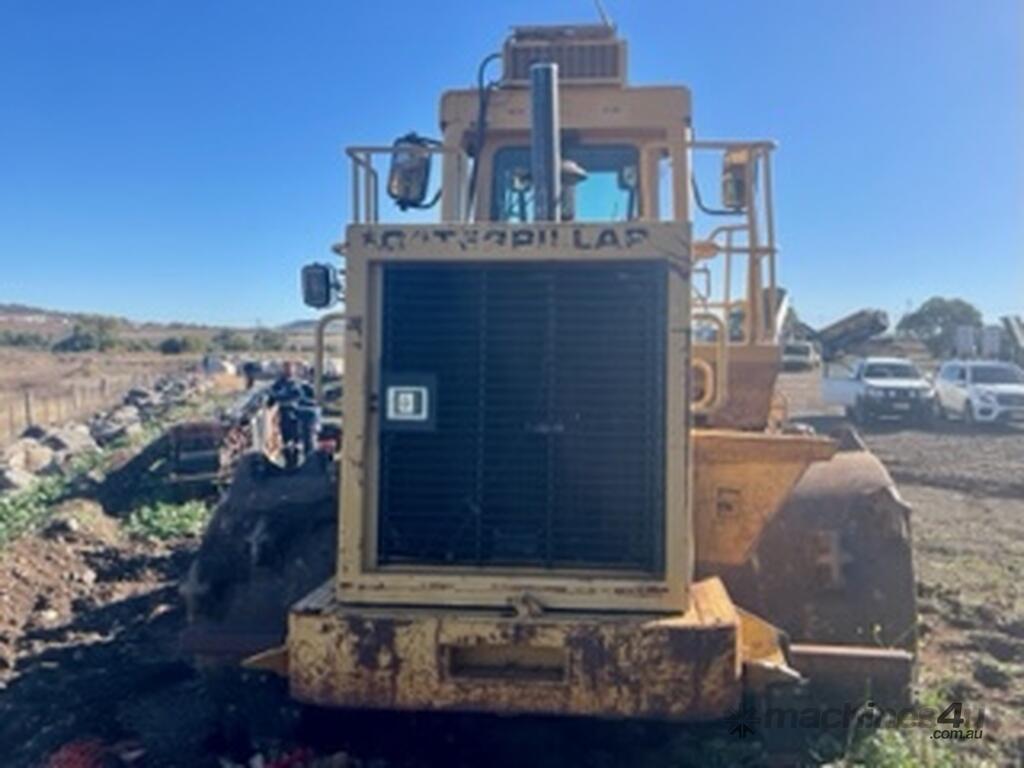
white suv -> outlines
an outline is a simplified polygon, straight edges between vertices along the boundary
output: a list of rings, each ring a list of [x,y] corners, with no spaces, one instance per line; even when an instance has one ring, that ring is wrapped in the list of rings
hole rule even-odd
[[[937,395],[936,404],[939,417],[956,416],[968,423],[1024,421],[1024,371],[1013,364],[993,361],[950,361],[942,365],[935,380]]]
[[[782,365],[784,370],[801,370],[817,368],[820,364],[820,358],[812,343],[804,341],[789,341],[783,346],[782,357]]]

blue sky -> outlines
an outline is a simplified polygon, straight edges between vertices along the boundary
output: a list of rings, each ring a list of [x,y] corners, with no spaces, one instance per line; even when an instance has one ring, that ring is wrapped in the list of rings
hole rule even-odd
[[[510,24],[595,20],[590,0],[408,3],[396,2],[209,0],[0,0],[0,300],[119,314],[139,319],[273,324],[308,315],[298,299],[297,270],[305,262],[328,258],[349,213],[344,144],[385,142],[412,129],[435,134],[437,99],[443,88],[469,85],[481,56],[499,46]],[[781,275],[803,317],[816,325],[868,304],[897,314],[933,294],[960,295],[978,304],[989,318],[1024,310],[1024,4],[1018,0],[691,0],[668,2],[606,0],[605,7],[631,45],[631,80],[636,83],[685,83],[693,89],[697,131],[704,137],[772,137],[780,143],[775,168]]]

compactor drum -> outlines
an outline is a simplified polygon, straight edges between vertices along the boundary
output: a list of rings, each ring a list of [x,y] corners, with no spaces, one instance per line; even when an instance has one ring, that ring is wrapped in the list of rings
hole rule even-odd
[[[313,264],[302,272],[306,303],[324,309],[343,293],[345,312],[326,315],[317,336],[321,362],[327,321],[344,324],[343,440],[335,464],[309,463],[297,472],[252,472],[258,457],[246,464],[216,515],[184,590],[191,608],[190,646],[208,656],[219,654],[285,675],[293,698],[322,706],[636,718],[670,721],[717,720],[770,691],[811,689],[850,704],[905,700],[911,679],[915,618],[908,511],[881,465],[850,435],[833,438],[787,429],[773,403],[786,301],[776,282],[770,142],[696,140],[687,88],[628,86],[626,46],[610,27],[521,27],[481,67],[478,87],[443,94],[438,139],[409,134],[388,146],[351,147],[353,218],[337,251],[345,269]],[[720,201],[712,205],[693,171],[693,156],[708,152],[721,159]],[[487,82],[488,65],[502,59],[501,79]],[[707,235],[694,235],[695,221],[713,223]]]

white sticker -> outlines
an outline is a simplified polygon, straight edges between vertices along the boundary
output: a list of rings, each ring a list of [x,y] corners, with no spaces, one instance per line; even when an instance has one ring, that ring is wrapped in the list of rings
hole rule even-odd
[[[428,400],[429,394],[427,387],[419,386],[390,386],[387,390],[387,406],[386,413],[388,421],[424,422],[428,420],[429,414]]]

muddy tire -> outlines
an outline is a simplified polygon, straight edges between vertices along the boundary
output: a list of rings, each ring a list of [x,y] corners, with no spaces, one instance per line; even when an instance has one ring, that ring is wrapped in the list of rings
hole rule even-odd
[[[863,450],[841,451],[828,462],[813,463],[768,527],[749,561],[740,567],[723,570],[710,565],[709,572],[721,572],[733,601],[786,631],[794,642],[901,647],[912,651],[916,645],[916,595],[911,548],[909,507],[901,500],[887,471],[875,456]]]
[[[289,607],[334,574],[337,534],[337,483],[332,466],[311,459],[294,472],[286,472],[266,461],[260,454],[240,461],[229,493],[216,509],[181,589],[190,621],[183,637],[183,646],[203,663],[233,663],[249,655],[280,645],[284,641]]]

